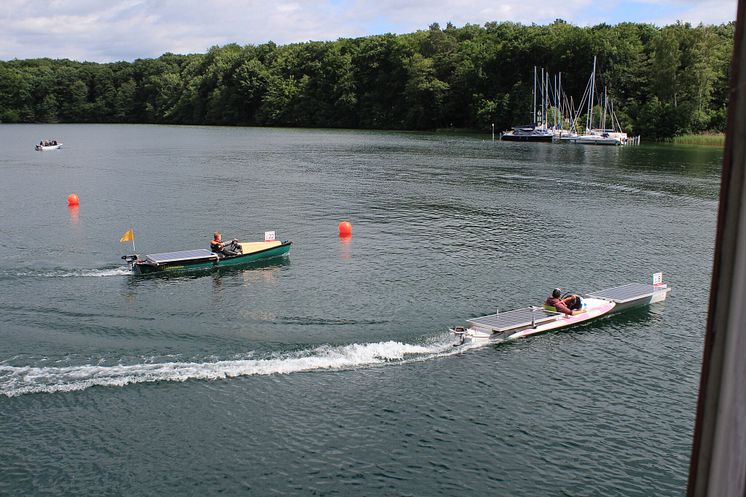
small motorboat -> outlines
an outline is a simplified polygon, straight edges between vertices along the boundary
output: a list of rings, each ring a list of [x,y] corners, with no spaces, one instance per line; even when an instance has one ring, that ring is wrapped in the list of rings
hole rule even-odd
[[[615,312],[663,301],[671,289],[662,282],[662,273],[655,273],[652,284],[632,283],[589,293],[582,297],[582,307],[572,315],[566,315],[546,306],[534,306],[492,314],[467,320],[468,326],[456,326],[449,329],[457,339],[456,346],[469,342],[491,341],[504,342],[548,332],[584,322]]]
[[[224,256],[206,249],[199,249],[171,252],[151,254],[141,257],[136,254],[122,256],[132,271],[136,274],[164,273],[168,272],[201,270],[241,265],[285,255],[289,252],[292,241],[269,240],[257,242],[241,243],[242,253],[231,256]]]
[[[46,145],[41,145],[39,144],[35,145],[35,150],[38,151],[45,151],[52,150],[61,149],[63,144],[61,143],[54,143],[56,144]]]

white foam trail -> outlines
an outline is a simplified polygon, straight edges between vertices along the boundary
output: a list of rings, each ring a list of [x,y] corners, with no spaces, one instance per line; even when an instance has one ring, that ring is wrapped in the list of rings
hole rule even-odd
[[[45,278],[58,278],[81,277],[101,277],[124,276],[132,275],[132,272],[127,268],[123,266],[114,268],[100,269],[66,270],[57,270],[45,272],[31,271],[13,273],[13,276],[26,278],[30,277]]]
[[[59,274],[58,277],[100,277],[123,276],[132,275],[132,271],[125,267],[119,267],[115,268],[88,270],[83,270]]]
[[[96,276],[100,277],[119,276],[129,276],[133,274],[129,268],[125,267],[118,267],[114,268],[106,269],[95,271],[93,271],[89,274],[83,274],[83,276]]]
[[[297,352],[274,358],[228,360],[205,362],[172,362],[150,363],[111,366],[89,365],[62,367],[0,366],[0,394],[10,397],[33,393],[49,393],[79,391],[95,386],[122,387],[130,384],[168,381],[181,382],[189,380],[216,380],[243,376],[285,374],[323,370],[338,370],[423,360],[462,352],[470,347],[453,347],[454,340],[450,337],[437,343],[426,345],[405,344],[393,341],[342,346],[324,346],[304,352]]]

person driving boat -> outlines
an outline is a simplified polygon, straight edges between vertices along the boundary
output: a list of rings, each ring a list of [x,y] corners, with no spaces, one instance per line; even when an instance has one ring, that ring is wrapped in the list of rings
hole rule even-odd
[[[559,288],[555,288],[550,296],[545,301],[544,305],[556,309],[556,311],[568,315],[573,315],[579,313],[582,306],[582,301],[580,297],[576,295],[569,295],[565,297],[562,297],[562,292]]]
[[[228,257],[239,255],[242,253],[242,248],[238,239],[234,239],[227,243],[222,242],[222,236],[220,232],[215,232],[213,239],[210,243],[210,248],[212,252]]]

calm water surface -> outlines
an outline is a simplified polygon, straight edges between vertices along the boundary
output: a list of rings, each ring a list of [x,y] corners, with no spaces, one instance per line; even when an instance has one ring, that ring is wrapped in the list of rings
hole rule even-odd
[[[722,151],[713,149],[654,146],[615,148],[514,144],[438,134],[197,127],[58,125],[1,125],[0,241],[0,495],[349,495],[674,496],[685,492],[712,260]],[[539,303],[555,285],[582,292],[648,279],[658,269],[674,289],[665,303],[509,345],[454,349],[446,328],[474,316]],[[294,242],[289,257],[245,268],[167,277],[132,277],[119,262],[132,247],[118,240],[133,225],[140,254],[205,247],[216,228],[228,238],[259,240],[266,229]],[[63,151],[34,152],[33,144],[46,137],[64,141]],[[352,240],[339,240],[336,225],[345,218],[354,223]],[[72,191],[81,197],[79,209],[68,209],[65,200]]]

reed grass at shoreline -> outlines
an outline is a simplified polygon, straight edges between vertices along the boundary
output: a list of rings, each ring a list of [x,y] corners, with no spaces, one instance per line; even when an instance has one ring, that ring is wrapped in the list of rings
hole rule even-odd
[[[689,134],[673,137],[669,142],[676,144],[696,145],[709,146],[715,146],[720,147],[724,146],[725,136],[723,133],[706,133],[702,134]]]

